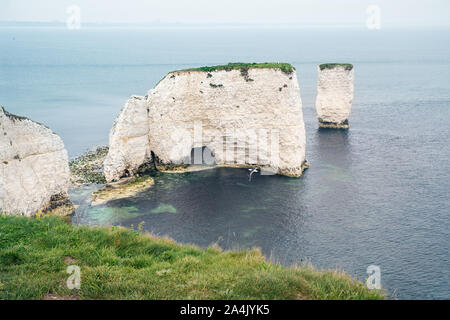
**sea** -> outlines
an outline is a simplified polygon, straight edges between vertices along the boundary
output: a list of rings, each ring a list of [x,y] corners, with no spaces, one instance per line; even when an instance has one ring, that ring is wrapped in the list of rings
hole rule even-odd
[[[382,287],[391,299],[450,299],[450,28],[384,28],[377,30],[358,28],[295,28],[207,27],[187,28],[89,27],[73,30],[60,27],[4,27],[0,28],[0,105],[12,113],[28,117],[48,126],[62,137],[71,159],[95,147],[108,144],[109,129],[130,95],[144,95],[171,70],[234,62],[287,62],[296,67],[300,87],[307,138],[306,155],[311,167],[298,179],[279,176],[256,175],[248,182],[246,169],[219,168],[181,174],[158,174],[155,178],[155,186],[132,198],[117,200],[98,206],[91,206],[85,201],[92,189],[88,187],[71,190],[72,201],[84,204],[73,223],[95,225],[120,225],[134,229],[139,224],[156,235],[166,235],[182,243],[189,243],[204,247],[215,243],[225,249],[259,248],[268,260],[285,265],[310,263],[319,269],[342,270],[365,282],[368,266],[379,266]],[[329,62],[351,62],[355,69],[355,96],[347,131],[319,130],[314,105],[317,81],[317,65]]]

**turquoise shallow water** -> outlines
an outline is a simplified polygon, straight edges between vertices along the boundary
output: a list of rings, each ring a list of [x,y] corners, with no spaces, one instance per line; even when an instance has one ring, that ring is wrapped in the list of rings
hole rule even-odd
[[[0,28],[0,103],[10,111],[43,122],[61,135],[72,157],[94,146],[107,143],[109,129],[127,98],[133,94],[143,95],[170,70],[196,66],[226,63],[230,61],[284,61],[292,63],[297,69],[301,90],[307,135],[307,157],[311,166],[301,179],[272,176],[257,176],[249,184],[245,170],[224,168],[180,175],[163,174],[157,177],[155,187],[135,198],[112,202],[100,207],[85,206],[79,223],[135,225],[144,220],[147,229],[157,234],[170,236],[179,241],[206,246],[214,242],[226,248],[260,247],[265,254],[285,264],[309,260],[320,268],[341,268],[363,279],[368,264],[380,265],[383,286],[401,298],[450,298],[450,230],[449,226],[450,136],[450,47],[448,43],[449,29],[414,29],[370,31],[352,29],[264,30],[161,30],[139,29],[83,29],[75,32],[56,28]],[[317,64],[331,61],[352,62],[355,66],[355,99],[348,132],[318,130],[314,106]],[[83,197],[73,192],[74,201]]]

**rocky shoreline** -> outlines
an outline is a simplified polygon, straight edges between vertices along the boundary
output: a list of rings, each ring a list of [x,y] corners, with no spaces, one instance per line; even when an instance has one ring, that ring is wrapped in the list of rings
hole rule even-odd
[[[108,146],[101,146],[82,155],[74,159],[69,161],[70,175],[70,179],[71,183],[73,186],[91,183],[100,184],[105,184],[106,180],[103,173],[103,163],[109,149]]]
[[[74,159],[69,162],[70,174],[70,179],[72,187],[76,188],[84,185],[91,184],[101,185],[101,189],[94,191],[89,198],[90,204],[94,206],[103,204],[109,201],[135,196],[138,193],[150,187],[155,183],[151,176],[146,174],[142,175],[138,173],[129,177],[125,177],[117,182],[111,183],[107,183],[103,172],[103,164],[109,149],[108,146],[101,146]]]

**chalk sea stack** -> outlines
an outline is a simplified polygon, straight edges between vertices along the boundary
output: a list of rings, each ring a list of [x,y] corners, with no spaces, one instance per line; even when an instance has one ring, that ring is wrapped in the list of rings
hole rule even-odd
[[[348,118],[350,114],[354,93],[354,70],[353,65],[341,63],[330,63],[318,65],[318,80],[316,104],[316,109],[320,128],[348,129],[349,125]]]
[[[196,147],[210,150],[216,164],[223,166],[242,166],[257,165],[280,174],[299,177],[307,165],[305,158],[305,133],[300,92],[295,70],[290,64],[280,63],[246,64],[242,63],[231,63],[227,65],[197,68],[170,72],[145,96],[132,96],[126,103],[111,129],[109,151],[104,164],[105,177],[108,182],[118,180],[125,175],[136,173],[139,169],[153,161],[164,164],[191,164],[192,152]]]
[[[59,215],[65,215],[73,212],[73,206],[68,197],[69,177],[68,155],[61,138],[45,126],[24,117],[13,115],[0,106],[0,212],[6,214],[31,216],[37,213],[49,213]]]

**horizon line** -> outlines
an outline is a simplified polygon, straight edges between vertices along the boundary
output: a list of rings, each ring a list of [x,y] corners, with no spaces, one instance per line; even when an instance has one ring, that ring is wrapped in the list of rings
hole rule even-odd
[[[154,21],[150,22],[82,22],[80,25],[90,27],[131,27],[154,28],[164,28],[183,27],[187,28],[210,27],[225,27],[236,28],[240,27],[255,28],[335,28],[362,28],[366,29],[366,25],[363,23],[346,23],[348,24],[332,23],[328,24],[320,23],[274,23],[269,24],[263,23],[228,22],[212,22],[208,23],[180,22],[171,22]],[[0,20],[0,27],[61,27],[66,25],[66,22],[56,20],[54,21],[33,21],[11,20]],[[422,28],[445,27],[450,27],[450,24],[438,24],[434,25],[422,24],[384,24],[382,28],[406,28],[415,27]]]

